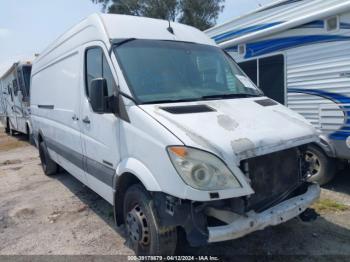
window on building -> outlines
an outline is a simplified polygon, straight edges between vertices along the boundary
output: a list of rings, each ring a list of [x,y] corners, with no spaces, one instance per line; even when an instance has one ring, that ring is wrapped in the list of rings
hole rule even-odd
[[[253,82],[257,85],[258,85],[258,81],[257,73],[258,75],[257,68],[257,61],[256,59],[254,60],[247,61],[245,62],[239,63],[239,65],[242,69]]]
[[[325,20],[325,26],[327,31],[333,31],[339,29],[339,18],[336,16],[332,16],[334,17],[331,17]]]
[[[278,55],[260,59],[259,60],[259,87],[264,91],[265,95],[283,104],[285,103],[285,94],[284,59],[283,55]]]
[[[284,55],[276,55],[274,56],[257,59],[239,63],[240,66],[243,70],[258,87],[263,91],[265,95],[283,104],[285,103],[285,82]]]

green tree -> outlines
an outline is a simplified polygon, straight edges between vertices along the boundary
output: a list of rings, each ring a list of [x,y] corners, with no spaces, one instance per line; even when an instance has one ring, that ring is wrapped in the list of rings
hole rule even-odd
[[[223,11],[224,5],[224,0],[181,0],[179,3],[179,7],[182,12],[178,21],[185,24],[191,25],[201,30],[204,30],[214,26],[219,15]]]
[[[201,30],[204,30],[215,25],[217,19],[219,15],[223,10],[225,0],[90,0],[97,4],[101,4],[104,12],[130,15],[141,16],[156,18],[175,21],[194,26]]]

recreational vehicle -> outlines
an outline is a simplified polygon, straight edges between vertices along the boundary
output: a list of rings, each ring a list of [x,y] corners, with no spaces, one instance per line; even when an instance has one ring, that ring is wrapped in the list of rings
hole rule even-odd
[[[182,228],[190,244],[194,246],[237,238],[272,225],[276,225],[302,214],[320,195],[319,185],[307,182],[307,164],[304,160],[306,145],[319,140],[316,131],[302,116],[265,96],[244,74],[230,57],[202,32],[192,27],[161,20],[121,15],[93,14],[64,34],[36,58],[33,64],[31,83],[31,113],[34,136],[38,147],[43,169],[46,175],[55,175],[58,165],[62,167],[113,205],[117,224],[126,224],[127,242],[137,254],[172,254],[176,247],[178,230]]]
[[[1,96],[0,102],[1,104],[1,120],[5,128],[6,132],[12,135],[16,132],[26,134],[30,139],[31,129],[29,107],[29,98],[31,66],[31,62],[20,62],[14,63],[8,71],[0,78],[1,92],[0,96]]]
[[[306,155],[307,160],[310,164],[310,179],[324,184],[330,181],[336,173],[336,158],[350,160],[350,0],[288,0],[275,2],[253,12],[205,31],[218,45],[229,53],[252,80],[267,96],[303,115],[318,131],[320,135],[320,141],[310,146]]]

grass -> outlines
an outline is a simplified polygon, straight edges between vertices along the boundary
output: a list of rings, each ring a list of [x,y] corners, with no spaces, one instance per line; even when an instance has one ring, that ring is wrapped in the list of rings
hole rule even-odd
[[[345,205],[334,200],[325,198],[326,199],[321,199],[314,204],[313,204],[312,208],[313,208],[318,212],[340,212],[344,211],[349,210],[349,206]]]

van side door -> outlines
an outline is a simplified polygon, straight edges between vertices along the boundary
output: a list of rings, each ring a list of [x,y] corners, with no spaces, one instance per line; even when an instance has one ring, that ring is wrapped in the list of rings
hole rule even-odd
[[[82,139],[84,154],[85,168],[86,176],[89,187],[108,201],[113,204],[113,181],[117,165],[120,161],[119,140],[119,129],[120,121],[113,113],[107,113],[103,114],[94,112],[89,101],[90,95],[89,89],[90,89],[92,80],[99,78],[106,79],[108,91],[108,96],[116,94],[117,86],[117,79],[116,74],[106,48],[102,42],[95,42],[85,46],[84,67],[84,93],[81,100],[81,113],[80,118],[82,121]]]

